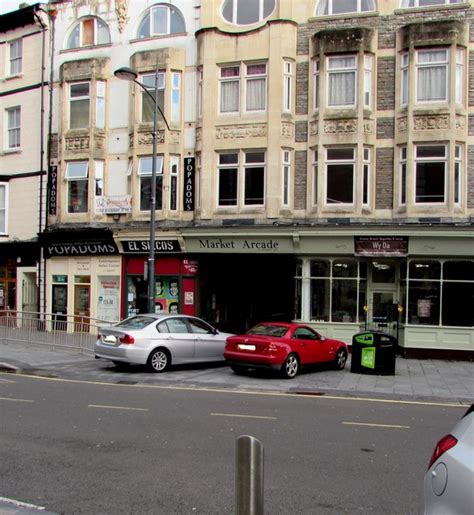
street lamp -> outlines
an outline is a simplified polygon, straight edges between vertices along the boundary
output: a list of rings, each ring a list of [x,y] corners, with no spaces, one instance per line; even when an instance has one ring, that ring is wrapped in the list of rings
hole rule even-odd
[[[157,101],[158,95],[158,66],[155,71],[154,97],[146,86],[137,80],[138,74],[134,69],[127,67],[123,67],[115,70],[114,75],[121,80],[131,81],[139,85],[152,100],[154,106],[153,113],[152,152],[152,168],[151,183],[150,206],[150,245],[147,269],[148,273],[148,293],[147,295],[148,313],[155,313],[155,221],[156,197],[156,168],[157,134],[157,110],[159,111],[168,130],[170,130],[168,123]]]

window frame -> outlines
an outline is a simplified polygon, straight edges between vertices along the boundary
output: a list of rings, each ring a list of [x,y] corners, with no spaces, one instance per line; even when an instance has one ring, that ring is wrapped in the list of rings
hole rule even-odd
[[[170,161],[169,165],[170,175],[169,182],[170,180],[169,189],[169,210],[174,212],[179,210],[179,175],[180,155],[170,155]]]
[[[240,107],[241,103],[240,99],[241,91],[241,64],[234,64],[232,65],[225,65],[219,66],[219,115],[234,115],[240,113]],[[222,106],[223,94],[223,84],[231,83],[233,82],[237,83],[236,102],[237,105],[235,109],[229,110],[223,110]],[[238,74],[227,77],[223,77],[222,72],[226,69],[234,69],[238,70]]]
[[[449,158],[448,145],[445,143],[438,143],[428,142],[430,143],[414,144],[414,157],[413,161],[414,165],[414,172],[413,176],[414,184],[414,204],[418,206],[429,205],[439,206],[442,205],[447,205],[448,191],[448,166]],[[443,202],[421,202],[417,200],[418,194],[417,190],[418,178],[418,164],[439,163],[442,162],[444,165],[444,181]],[[444,148],[444,157],[439,156],[433,157],[418,157],[418,150],[422,147],[435,147]]]
[[[340,54],[334,55],[326,56],[326,104],[328,109],[343,109],[354,108],[357,106],[358,94],[358,72],[359,62],[357,54]],[[331,87],[330,80],[331,75],[346,74],[350,73],[354,75],[353,83],[354,87],[352,93],[354,101],[351,103],[330,103],[330,97],[332,89]],[[331,68],[329,62],[337,60],[346,59],[351,57],[354,61],[354,65],[349,67]]]
[[[436,104],[449,102],[449,86],[450,78],[449,67],[451,56],[450,48],[445,47],[436,47],[431,48],[420,48],[415,50],[415,88],[416,102],[419,104]],[[420,100],[419,95],[418,88],[420,80],[419,76],[421,69],[434,68],[435,67],[439,68],[444,67],[445,71],[445,75],[444,88],[445,94],[444,98],[432,99],[432,98]],[[419,56],[423,54],[438,52],[445,52],[446,56],[446,60],[421,63],[419,61]]]
[[[321,82],[320,63],[320,59],[314,59],[313,62],[313,107],[314,111],[318,111],[320,107],[320,90]]]
[[[143,194],[142,191],[142,178],[151,179],[152,173],[152,161],[153,163],[152,155],[142,155],[138,157],[137,175],[139,180],[138,183],[138,204],[140,213],[150,212],[150,206],[142,209]],[[156,178],[155,211],[161,211],[163,208],[163,189],[164,176],[163,172],[164,168],[164,154],[156,154]],[[150,170],[143,171],[143,162],[150,160]]]
[[[291,150],[287,149],[283,149],[282,152],[282,207],[290,208],[291,188]]]
[[[292,109],[292,103],[293,86],[292,88],[293,80],[293,62],[285,58],[283,61],[283,112],[291,113]]]
[[[258,9],[257,18],[251,22],[245,23],[238,23],[238,16],[239,6],[240,0],[223,0],[220,13],[223,20],[228,23],[235,25],[244,26],[250,25],[261,22],[269,17],[274,13],[276,6],[276,0],[272,0],[273,2],[273,6],[268,14],[264,17],[264,4],[265,0],[257,0],[258,4],[257,9]],[[224,13],[226,6],[229,1],[232,1],[232,11],[231,20],[227,19]],[[256,5],[256,2],[253,4]],[[248,6],[244,6],[244,8]]]
[[[69,96],[68,101],[68,130],[74,130],[89,129],[91,124],[91,105],[92,87],[91,81],[78,81],[76,82],[70,82],[68,85]],[[89,101],[88,102],[88,124],[84,127],[72,127],[72,108],[73,102],[80,102],[85,100]],[[81,85],[86,83],[88,86],[88,95],[86,95],[75,97],[72,96],[72,88],[75,86]]]
[[[408,52],[403,52],[400,57],[400,92],[401,90],[400,100],[401,106],[407,106],[409,101],[409,91],[410,69],[410,57]]]
[[[6,141],[6,149],[10,150],[17,151],[21,149],[21,106],[12,106],[5,109],[6,124],[7,128]],[[13,120],[14,125],[10,125]],[[18,123],[15,122],[18,120]]]
[[[374,58],[373,54],[364,53],[363,57],[364,69],[364,76],[363,85],[364,89],[363,102],[364,107],[368,109],[372,109],[373,103],[373,78]]]
[[[368,0],[368,4],[371,1],[373,5],[371,9],[365,10],[361,10],[362,2],[364,0],[357,0],[357,7],[355,11],[351,10],[338,13],[333,13],[333,3],[339,0],[320,0],[317,5],[316,10],[316,16],[343,16],[347,14],[351,14],[355,13],[362,14],[374,12],[376,11],[376,6],[374,0]]]
[[[245,114],[255,114],[262,113],[266,112],[267,108],[268,98],[268,69],[267,62],[252,62],[250,63],[244,63],[244,76],[243,78],[245,86]],[[264,94],[263,103],[263,107],[258,107],[254,109],[249,108],[250,101],[249,100],[249,84],[252,82],[258,82],[263,81],[263,88]],[[253,66],[257,67],[262,65],[265,67],[265,71],[262,73],[249,74],[248,69]]]
[[[184,17],[181,11],[176,6],[168,4],[157,4],[149,7],[142,17],[138,26],[137,35],[137,39],[143,39],[163,36],[185,34],[186,32],[186,25]],[[154,31],[155,27],[155,17],[153,13],[156,10],[166,10],[166,29],[164,32]],[[173,9],[183,26],[183,30],[174,32],[171,31],[172,25],[172,11]],[[145,24],[148,17],[148,26],[147,35],[141,35]]]
[[[140,82],[148,92],[147,94],[140,86],[140,115],[139,119],[141,124],[149,124],[153,123],[153,111],[155,108],[154,104],[149,95],[159,104],[163,114],[167,106],[166,97],[166,71],[162,70],[158,70],[158,86],[157,91],[158,95],[158,99],[154,98],[155,88],[155,80],[156,72],[151,73],[145,72],[140,75]],[[150,103],[152,111],[150,119],[145,119],[145,103]],[[149,86],[147,82],[150,78],[153,85]],[[164,100],[160,106],[160,97]]]
[[[400,206],[406,206],[407,202],[407,146],[403,146],[399,148],[400,155],[399,153],[400,158],[399,165],[399,202]]]
[[[312,189],[312,206],[314,207],[319,204],[318,199],[318,180],[319,154],[317,149],[312,151],[312,182],[313,180]]]
[[[357,146],[343,146],[341,147],[325,147],[325,157],[324,168],[325,166],[324,204],[326,208],[343,207],[355,207],[356,191],[356,182],[357,160]],[[331,202],[328,201],[328,188],[329,184],[328,180],[329,176],[329,168],[332,164],[333,166],[342,165],[352,165],[352,202],[341,202],[337,201]],[[340,150],[352,150],[353,154],[352,159],[328,159],[328,152],[335,149]]]
[[[463,3],[464,0],[442,0],[437,2],[434,0],[432,4],[423,6],[419,6],[419,0],[401,0],[401,9],[406,9],[419,8],[421,9],[434,7],[438,7],[442,5],[452,5],[460,3]],[[409,5],[412,1],[414,5]]]
[[[9,201],[9,182],[0,182],[0,190],[4,189],[4,203],[3,207],[0,203],[0,213],[4,212],[4,218],[3,216],[4,224],[3,229],[0,224],[0,235],[8,235],[8,223]],[[1,216],[0,221],[1,223]],[[1,200],[1,195],[0,198]]]
[[[66,169],[64,179],[67,183],[67,214],[81,214],[88,213],[89,209],[89,167],[90,169],[89,161],[85,160],[79,160],[75,161],[66,161]],[[76,199],[72,198],[74,194],[73,187],[74,184],[77,189],[76,183],[80,183],[82,182],[86,182],[85,191],[85,195],[84,193],[80,199],[80,191],[76,191]],[[86,199],[85,209],[77,210],[72,209],[75,199],[79,205],[83,198]],[[72,165],[78,165],[83,163],[84,169],[78,174],[72,174],[71,171]]]
[[[455,52],[455,101],[457,104],[464,105],[465,99],[465,81],[464,79],[466,67],[465,65],[466,59],[466,50],[461,47],[456,47]]]
[[[371,147],[364,146],[362,150],[363,157],[362,164],[362,191],[361,200],[362,206],[368,208],[371,204],[371,200],[372,190],[371,186],[372,182],[372,158],[373,152]]]
[[[453,202],[455,206],[460,206],[463,201],[463,196],[462,194],[463,190],[462,185],[463,183],[464,145],[456,143],[454,147],[454,167],[453,190]]]
[[[88,48],[101,45],[111,45],[111,39],[109,25],[103,20],[95,16],[85,16],[78,20],[77,21],[69,32],[67,38],[65,46],[67,50],[71,50],[83,48]],[[84,25],[93,21],[93,39],[92,43],[84,43],[84,34],[85,32]],[[107,41],[99,42],[99,33],[101,29],[106,29],[107,33]],[[73,36],[78,27],[79,29],[78,46],[73,46],[72,41]],[[99,24],[103,26],[99,28]]]
[[[23,38],[17,38],[17,39],[10,41],[8,46],[9,50],[9,75],[12,76],[21,74],[23,71]]]

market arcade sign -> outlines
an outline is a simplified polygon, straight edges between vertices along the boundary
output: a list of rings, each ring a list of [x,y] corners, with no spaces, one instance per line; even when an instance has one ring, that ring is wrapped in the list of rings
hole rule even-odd
[[[403,257],[408,255],[408,237],[377,237],[379,236],[362,237],[356,236],[354,239],[354,249],[355,255],[364,256],[394,256]]]

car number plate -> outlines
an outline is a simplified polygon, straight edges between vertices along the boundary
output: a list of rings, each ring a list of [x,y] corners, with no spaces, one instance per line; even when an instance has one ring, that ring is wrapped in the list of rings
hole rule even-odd
[[[104,336],[102,340],[104,344],[111,345],[115,345],[117,341],[117,339],[116,337],[112,335]]]
[[[238,347],[241,350],[249,350],[254,351],[256,350],[256,346],[254,345],[243,344],[239,344]]]

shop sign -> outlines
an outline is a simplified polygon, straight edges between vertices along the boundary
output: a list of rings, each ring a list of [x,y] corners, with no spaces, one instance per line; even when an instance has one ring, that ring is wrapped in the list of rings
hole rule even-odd
[[[131,195],[124,195],[120,196],[100,196],[95,198],[95,210],[96,214],[123,214],[132,212]]]
[[[53,283],[67,283],[67,275],[53,275],[52,278]]]
[[[48,202],[48,215],[56,215],[57,203],[57,176],[58,170],[56,165],[51,165],[48,169],[48,192],[47,196]]]
[[[186,241],[186,249],[190,252],[242,252],[265,253],[272,253],[293,252],[292,239],[272,238],[265,238],[249,237],[247,238],[188,238]]]
[[[121,242],[122,244],[124,253],[133,253],[142,254],[150,251],[150,244],[149,240],[125,240]],[[180,252],[181,250],[178,240],[155,240],[155,252]]]
[[[184,211],[194,211],[194,202],[195,180],[195,157],[185,157],[184,160],[184,196],[183,201]]]
[[[91,241],[56,242],[47,243],[44,247],[45,257],[47,258],[60,256],[65,257],[71,256],[98,255],[117,254],[118,250],[114,242],[109,240],[95,240]]]
[[[188,273],[196,274],[198,272],[199,268],[199,262],[195,260],[184,259],[183,262],[183,267],[185,272]]]
[[[366,256],[408,256],[408,237],[380,237],[376,236],[370,237],[356,237],[354,239],[354,249],[355,255]]]

